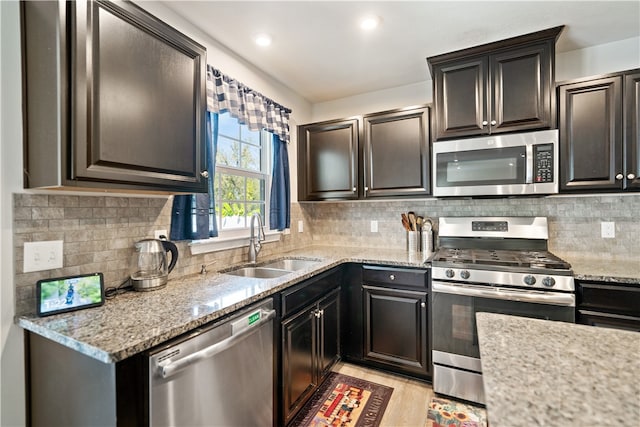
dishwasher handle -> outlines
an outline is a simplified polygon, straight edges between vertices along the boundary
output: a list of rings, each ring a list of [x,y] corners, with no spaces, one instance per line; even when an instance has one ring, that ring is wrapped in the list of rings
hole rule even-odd
[[[198,351],[178,360],[159,367],[159,373],[162,378],[167,378],[191,365],[196,363],[204,359],[209,358],[233,346],[258,330],[260,326],[270,321],[275,317],[277,311],[273,310],[266,311],[261,309],[261,318],[249,327],[244,329],[217,343]]]

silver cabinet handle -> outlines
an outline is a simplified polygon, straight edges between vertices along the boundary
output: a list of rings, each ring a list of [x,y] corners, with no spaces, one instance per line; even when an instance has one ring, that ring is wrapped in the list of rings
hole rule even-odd
[[[159,372],[162,377],[166,378],[204,359],[209,358],[229,348],[259,330],[259,326],[270,321],[275,317],[276,311],[274,310],[267,311],[262,310],[262,317],[250,327],[243,330],[238,333],[227,338],[219,342],[176,361],[159,367]]]
[[[491,123],[492,126],[495,126],[497,124],[496,120],[492,120]]]
[[[394,279],[395,281],[395,275],[391,274],[390,273],[389,279],[393,281]]]
[[[424,302],[422,302],[421,305],[422,308],[425,308],[426,307],[426,303]]]
[[[622,180],[624,177],[624,175],[620,173],[619,173],[614,177],[618,180]]]
[[[636,174],[630,173],[627,175],[627,179],[631,180],[635,179],[636,176],[634,175]]]
[[[487,126],[488,124],[488,120],[487,122],[486,120],[482,122],[483,127],[484,126]]]
[[[367,192],[369,191],[369,187],[364,187],[364,191]]]
[[[354,186],[352,189],[352,193],[353,191],[355,193],[357,190],[356,186],[355,188]]]
[[[201,171],[200,175],[205,178],[208,178],[209,176],[208,170],[207,172],[206,170],[202,172]]]

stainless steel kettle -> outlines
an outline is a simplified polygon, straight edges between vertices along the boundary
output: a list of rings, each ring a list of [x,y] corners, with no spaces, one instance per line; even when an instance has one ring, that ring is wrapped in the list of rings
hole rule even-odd
[[[168,275],[173,269],[178,259],[178,250],[175,244],[169,241],[154,239],[145,239],[134,244],[135,251],[132,257],[131,266],[131,283],[134,289],[138,291],[146,291],[155,290],[166,286],[168,279]],[[171,252],[170,263],[167,263],[167,253]]]

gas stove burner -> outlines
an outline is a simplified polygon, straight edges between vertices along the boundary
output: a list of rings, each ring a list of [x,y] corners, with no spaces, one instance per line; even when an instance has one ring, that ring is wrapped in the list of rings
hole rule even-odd
[[[439,263],[467,264],[479,268],[482,266],[500,266],[517,267],[525,269],[548,269],[567,270],[571,268],[569,264],[549,252],[541,251],[531,251],[480,249],[445,248],[438,251],[432,261]]]

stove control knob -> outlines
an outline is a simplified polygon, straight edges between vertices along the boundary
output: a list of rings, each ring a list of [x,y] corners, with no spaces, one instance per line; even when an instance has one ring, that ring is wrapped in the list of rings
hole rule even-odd
[[[544,279],[543,277],[542,284],[546,287],[553,287],[555,284],[555,279],[551,277],[545,277]]]
[[[449,278],[453,278],[455,275],[455,273],[453,269],[447,269],[445,272],[446,277]]]
[[[461,278],[467,280],[465,279],[469,279],[470,275],[469,271],[465,270],[462,270],[460,274]]]
[[[536,279],[535,277],[531,275],[526,275],[523,280],[526,285],[532,286],[536,283]]]

